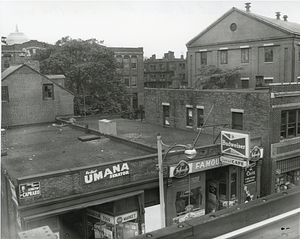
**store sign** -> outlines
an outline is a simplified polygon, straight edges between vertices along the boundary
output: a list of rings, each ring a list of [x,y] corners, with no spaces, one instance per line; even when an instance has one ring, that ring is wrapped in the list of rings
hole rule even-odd
[[[107,223],[114,224],[114,217],[103,213],[100,213],[100,220]]]
[[[137,211],[133,212],[122,215],[115,217],[115,223],[118,224],[129,221],[136,219],[137,219]]]
[[[247,167],[249,165],[248,161],[242,159],[236,158],[225,156],[221,156],[220,159],[222,163],[226,163],[242,167]]]
[[[106,238],[113,239],[113,232],[107,229],[108,228],[103,228],[103,233],[105,237]]]
[[[87,215],[97,219],[100,219],[100,212],[89,208],[87,208],[86,213],[87,211]]]
[[[249,167],[248,166],[245,170],[244,180],[244,184],[249,184],[255,182],[256,182],[256,163],[251,164]]]
[[[255,162],[256,161],[257,161],[263,157],[263,149],[257,146],[256,146],[251,150],[250,155],[250,160]]]
[[[226,131],[222,131],[221,134],[221,152],[224,154],[247,158],[248,160],[250,152],[249,147],[250,143],[249,134],[243,133],[234,132]]]
[[[220,157],[216,157],[214,158],[202,159],[194,162],[190,162],[188,163],[182,160],[175,166],[170,166],[170,171],[169,169],[170,175],[168,176],[173,177],[181,178],[191,173],[193,173],[203,171],[214,168],[221,167],[222,165],[220,161]]]
[[[107,179],[111,179],[128,175],[130,174],[130,170],[128,164],[129,163],[122,163],[118,164],[112,165],[105,167],[100,167],[88,170],[82,171],[80,172],[81,176],[81,180],[82,184],[88,184],[96,182],[102,180]]]
[[[14,186],[10,180],[8,180],[10,185],[11,192],[13,201],[15,202],[18,207],[17,194],[16,196],[16,191]]]
[[[19,186],[19,198],[22,199],[29,197],[36,196],[36,195],[40,195],[40,182],[35,182],[31,183],[21,184]]]

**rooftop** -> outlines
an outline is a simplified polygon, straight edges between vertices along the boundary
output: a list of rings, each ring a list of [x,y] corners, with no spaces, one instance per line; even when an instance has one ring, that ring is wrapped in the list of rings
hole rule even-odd
[[[98,139],[84,142],[78,139],[78,137],[84,136],[86,132],[75,129],[70,126],[57,123],[51,123],[42,125],[18,127],[6,130],[6,138],[7,156],[2,156],[2,166],[8,173],[13,181],[18,178],[55,171],[66,169],[73,169],[81,167],[86,167],[113,162],[120,162],[124,159],[139,157],[152,154],[141,149],[124,144],[103,136]],[[197,135],[197,132],[164,127],[157,125],[148,124],[144,122],[119,118],[111,119],[117,123],[117,135],[130,141],[134,141],[145,144],[155,149],[157,145],[157,133],[161,134],[163,142],[168,145],[181,144],[192,144]],[[88,124],[90,129],[98,130],[98,121],[104,117],[99,116],[76,118],[76,124],[84,126]],[[202,134],[198,141],[196,146],[212,144],[213,139],[211,135]]]

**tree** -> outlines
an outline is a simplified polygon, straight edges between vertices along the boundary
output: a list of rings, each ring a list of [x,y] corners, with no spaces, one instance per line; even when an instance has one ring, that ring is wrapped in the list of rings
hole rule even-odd
[[[40,68],[42,74],[64,74],[66,78],[66,88],[73,92],[75,95],[75,102],[88,106],[90,111],[101,113],[119,113],[123,110],[127,110],[129,99],[130,99],[125,86],[122,82],[120,75],[116,73],[117,62],[114,56],[114,53],[105,47],[100,45],[97,40],[93,39],[85,41],[80,39],[75,40],[67,36],[56,42],[56,44],[34,58],[40,59]]]
[[[202,65],[198,70],[199,73],[196,76],[197,80],[196,81],[195,88],[202,89],[219,89],[227,87],[231,88],[235,88],[236,86],[236,79],[240,77],[240,73],[241,67],[237,67],[232,69],[224,69],[224,70],[213,65]]]

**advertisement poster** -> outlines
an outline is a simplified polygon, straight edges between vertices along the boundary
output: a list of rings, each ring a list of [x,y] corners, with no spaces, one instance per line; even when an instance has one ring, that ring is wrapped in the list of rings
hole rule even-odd
[[[36,195],[40,195],[40,182],[35,182],[31,183],[21,184],[19,186],[19,198],[22,199],[29,197],[36,196]]]

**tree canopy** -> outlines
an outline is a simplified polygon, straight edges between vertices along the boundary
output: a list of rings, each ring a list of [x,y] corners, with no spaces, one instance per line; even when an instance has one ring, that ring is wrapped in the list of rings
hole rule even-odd
[[[213,65],[203,65],[198,69],[198,73],[196,76],[196,81],[195,88],[202,89],[219,89],[227,87],[232,88],[236,87],[236,80],[240,75],[240,71],[243,68],[239,67],[238,67],[230,69],[222,69],[217,67]]]
[[[100,45],[97,40],[93,39],[85,41],[80,39],[72,39],[69,37],[64,37],[49,48],[35,56],[35,59],[40,60],[40,69],[42,74],[63,74],[66,78],[66,88],[73,92],[75,95],[76,102],[82,105],[88,106],[90,110],[100,113],[119,113],[123,110],[127,110],[129,99],[130,99],[125,86],[121,80],[121,76],[116,73],[117,62],[114,56],[114,53],[105,47]]]

